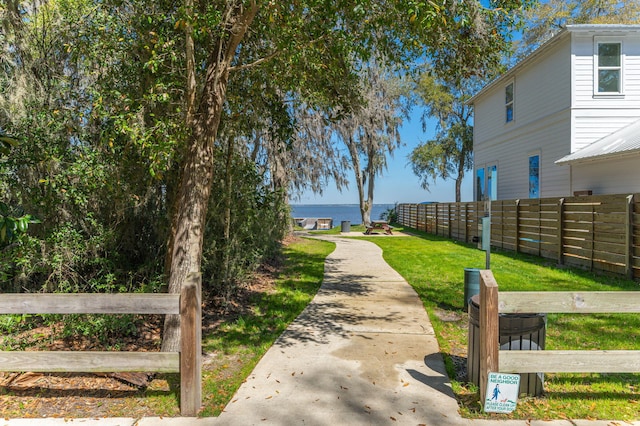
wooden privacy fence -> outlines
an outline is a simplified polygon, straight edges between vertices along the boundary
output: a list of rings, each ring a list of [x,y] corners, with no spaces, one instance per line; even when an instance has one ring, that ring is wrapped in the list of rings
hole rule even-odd
[[[555,260],[557,263],[625,275],[631,278],[640,278],[640,194],[615,195],[491,201],[491,245],[502,249],[531,254]],[[485,216],[485,202],[469,202],[465,203],[404,204],[397,205],[399,224],[429,233],[469,243],[480,237],[481,218]]]
[[[88,351],[0,351],[0,371],[11,372],[81,372],[85,373],[106,372],[147,372],[180,373],[180,406],[182,416],[195,416],[201,405],[201,278],[199,273],[193,273],[188,276],[187,281],[180,294],[4,294],[0,299],[0,314],[180,314],[181,352],[126,352],[116,351],[110,352]]]
[[[507,351],[499,349],[499,313],[577,313],[585,314],[596,313],[640,313],[640,292],[498,292],[498,286],[490,270],[481,270],[480,275],[480,397],[485,398],[489,372],[516,373],[550,373],[554,372],[577,373],[640,373],[640,350],[553,350],[519,350]]]

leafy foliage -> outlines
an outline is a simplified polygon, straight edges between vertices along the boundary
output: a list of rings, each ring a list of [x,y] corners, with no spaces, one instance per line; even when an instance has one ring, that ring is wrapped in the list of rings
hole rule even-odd
[[[479,80],[471,78],[463,80],[458,84],[459,80],[450,78],[448,73],[442,70],[426,72],[422,75],[417,85],[416,91],[426,107],[424,118],[431,117],[437,119],[438,126],[435,138],[420,144],[411,152],[409,159],[415,174],[421,178],[421,186],[428,190],[430,181],[440,178],[445,179],[454,177],[456,181],[456,201],[460,201],[461,197],[460,192],[461,185],[465,172],[472,168],[473,130],[471,123],[472,107],[465,102],[470,98],[471,91],[479,87]],[[449,73],[457,71],[452,69]]]
[[[30,224],[39,223],[41,222],[28,214],[20,213],[16,215],[16,213],[12,213],[11,209],[4,203],[0,201],[0,250],[11,244],[19,240],[22,235],[26,233]]]
[[[385,220],[390,223],[397,223],[398,219],[397,203],[392,207],[388,208],[380,214],[380,219]]]
[[[281,242],[288,230],[288,221],[289,213],[283,194],[272,191],[256,168],[255,164],[237,155],[230,166],[234,184],[231,194],[231,213],[229,219],[229,234],[225,236],[226,221],[225,216],[225,195],[223,185],[214,185],[206,233],[203,266],[203,272],[206,279],[203,286],[211,293],[229,299],[248,274],[252,272],[263,262],[275,256],[279,251]],[[215,181],[223,182],[225,168],[223,152],[216,157],[219,166],[215,168],[221,174]]]
[[[635,24],[640,23],[640,1],[634,0],[622,2],[615,0],[551,0],[540,3],[537,7],[529,9],[523,17],[527,27],[527,31],[523,33],[522,39],[518,44],[518,57],[522,58],[534,50],[568,24]]]
[[[374,102],[362,102],[360,67],[378,52],[394,64],[410,64],[413,59],[432,56],[434,61],[461,60],[476,68],[473,52],[483,48],[481,61],[496,61],[505,45],[504,29],[512,23],[509,12],[529,2],[502,0],[481,8],[481,2],[423,2],[350,0],[345,2],[324,0],[282,1],[184,1],[60,0],[36,3],[13,0],[0,3],[0,92],[0,129],[21,141],[0,164],[2,203],[20,207],[41,220],[12,251],[10,261],[0,264],[0,288],[4,291],[134,291],[166,281],[173,292],[180,286],[180,268],[204,268],[208,290],[226,297],[262,259],[274,254],[289,222],[285,204],[290,188],[312,187],[318,190],[329,175],[345,183],[343,156],[328,154],[332,145],[324,133],[311,140],[304,137],[328,123],[312,120],[333,118]],[[23,215],[11,215],[19,231],[24,227]],[[324,140],[323,149],[311,155],[318,140]],[[373,168],[379,170],[385,159],[377,157]],[[3,153],[10,143],[2,137]],[[304,115],[316,116],[305,123]]]
[[[362,223],[367,224],[371,222],[371,211],[374,200],[375,179],[386,169],[386,158],[401,144],[399,128],[408,114],[407,108],[403,98],[404,92],[399,79],[395,77],[392,69],[386,66],[384,58],[375,58],[364,64],[361,73],[359,88],[362,100],[350,110],[343,113],[331,126],[344,145],[346,146],[357,186]]]

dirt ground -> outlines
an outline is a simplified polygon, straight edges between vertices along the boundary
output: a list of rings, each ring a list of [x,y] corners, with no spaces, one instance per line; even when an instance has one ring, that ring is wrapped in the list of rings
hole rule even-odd
[[[13,373],[0,373],[0,418],[31,418],[54,417],[72,418],[91,417],[139,417],[163,414],[170,416],[179,415],[178,407],[179,391],[176,386],[179,382],[178,375],[135,373],[121,374],[35,373],[31,372]],[[116,346],[123,351],[159,351],[163,318],[159,316],[147,316],[139,323],[136,336],[127,338],[115,337],[102,346],[86,337],[64,339],[56,338],[57,325],[41,326],[12,337],[28,350],[41,350],[78,351],[103,350]],[[203,309],[203,334],[213,331],[223,323],[232,320],[250,308],[249,301],[254,299],[255,295],[272,291],[275,275],[278,271],[280,262],[276,261],[261,268],[250,281],[243,286],[231,300],[222,300],[218,298],[204,298]],[[0,343],[6,337],[0,336]]]

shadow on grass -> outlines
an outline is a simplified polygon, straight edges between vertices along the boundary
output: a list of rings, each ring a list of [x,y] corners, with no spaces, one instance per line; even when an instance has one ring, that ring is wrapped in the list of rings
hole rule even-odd
[[[327,252],[313,253],[305,252],[284,248],[288,260],[285,269],[274,278],[279,281],[275,289],[267,292],[261,291],[247,292],[246,305],[237,315],[235,319],[227,319],[227,325],[216,329],[212,332],[206,333],[203,337],[203,351],[212,352],[219,350],[235,350],[251,347],[265,347],[271,345],[286,328],[305,308],[318,291],[324,276],[324,265]]]

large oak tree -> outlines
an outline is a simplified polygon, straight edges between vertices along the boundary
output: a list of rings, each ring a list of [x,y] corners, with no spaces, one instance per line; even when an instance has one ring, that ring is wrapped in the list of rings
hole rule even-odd
[[[1,121],[17,123],[14,107],[28,105],[15,97],[29,92],[29,106],[47,105],[12,128],[43,142],[42,148],[49,151],[58,149],[79,167],[62,170],[54,152],[45,162],[35,162],[45,175],[52,166],[57,173],[75,172],[66,182],[86,181],[87,186],[101,182],[100,192],[91,201],[103,206],[106,215],[112,199],[123,205],[122,211],[135,211],[142,204],[136,200],[156,199],[173,206],[167,264],[169,292],[178,292],[188,273],[200,271],[207,215],[214,175],[214,155],[221,138],[221,129],[229,130],[261,93],[274,94],[330,116],[335,107],[347,112],[359,99],[357,67],[378,50],[392,63],[413,67],[414,61],[429,57],[435,65],[456,62],[466,74],[483,63],[499,61],[500,53],[506,46],[504,35],[513,21],[512,12],[528,0],[473,1],[327,0],[185,0],[181,2],[169,0],[53,0],[31,1],[7,0],[0,3],[2,27],[3,69],[2,86],[25,83],[26,91],[13,90],[11,104],[3,103]],[[103,163],[104,178],[90,180],[79,165],[89,154]],[[171,317],[165,326],[164,350],[178,349],[178,323]],[[226,152],[232,155],[247,135],[229,131],[225,135]],[[73,204],[80,212],[90,212],[92,207],[79,198]],[[289,148],[285,138],[271,145],[273,153]],[[55,194],[66,202],[75,193]],[[42,185],[55,192],[53,178]],[[38,176],[33,172],[33,188],[38,188]],[[88,215],[78,220],[83,227]],[[49,134],[43,138],[33,129]],[[131,178],[122,179],[125,169]],[[44,143],[55,139],[58,145]]]
[[[201,261],[204,225],[211,185],[213,148],[224,109],[229,79],[257,67],[263,72],[273,72],[283,91],[295,90],[304,98],[328,105],[347,104],[356,94],[350,89],[357,74],[352,65],[368,58],[374,48],[381,50],[393,61],[406,61],[409,57],[425,53],[422,46],[438,61],[470,62],[469,69],[477,69],[477,62],[498,61],[497,55],[504,47],[503,31],[511,22],[510,10],[522,6],[520,1],[492,1],[492,8],[485,8],[475,1],[408,2],[402,1],[373,2],[362,0],[339,2],[329,0],[257,1],[228,0],[224,2],[200,2],[185,0],[185,35],[187,98],[187,127],[191,132],[184,150],[184,158],[173,223],[169,285],[169,292],[178,292],[187,275],[193,271],[199,271]],[[163,350],[178,350],[178,329],[177,318],[166,321]],[[206,25],[193,22],[196,12],[209,16]],[[198,46],[196,35],[204,31],[206,44]],[[204,55],[198,61],[198,52]]]

